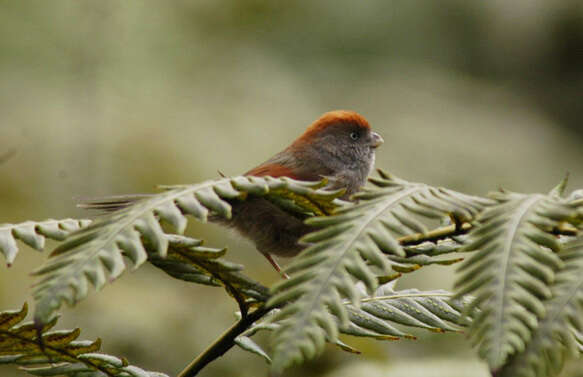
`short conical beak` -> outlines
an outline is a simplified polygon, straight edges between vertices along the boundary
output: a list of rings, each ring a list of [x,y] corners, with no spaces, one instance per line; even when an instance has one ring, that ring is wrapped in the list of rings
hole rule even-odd
[[[374,132],[372,132],[371,135],[371,146],[374,148],[376,148],[383,144],[384,140],[378,133]]]

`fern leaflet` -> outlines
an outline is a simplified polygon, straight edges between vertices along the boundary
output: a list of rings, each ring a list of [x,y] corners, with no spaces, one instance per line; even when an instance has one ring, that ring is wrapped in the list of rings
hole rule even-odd
[[[456,287],[458,296],[472,294],[477,296],[466,311],[473,319],[469,335],[475,343],[479,343],[480,356],[486,359],[492,371],[500,368],[512,354],[523,351],[540,319],[545,316],[546,311],[543,301],[552,297],[550,286],[554,280],[556,271],[563,267],[564,263],[556,253],[561,250],[561,245],[552,233],[565,222],[573,221],[576,215],[576,207],[555,195],[502,193],[491,194],[499,204],[488,209],[478,218],[465,250],[474,253],[459,267]]]
[[[406,182],[380,171],[381,177],[370,180],[376,187],[355,195],[356,204],[348,204],[336,211],[332,216],[309,219],[307,223],[325,228],[309,234],[302,240],[312,245],[296,257],[286,270],[291,275],[291,279],[279,283],[273,288],[274,296],[267,305],[277,306],[286,303],[276,317],[281,325],[273,334],[274,354],[272,369],[279,372],[291,365],[313,357],[323,349],[326,339],[335,341],[338,333],[337,317],[341,326],[348,325],[350,315],[341,298],[346,298],[357,307],[362,293],[355,288],[354,279],[363,282],[369,292],[373,293],[377,286],[376,270],[382,274],[391,275],[393,270],[398,271],[399,263],[390,261],[390,256],[405,257],[406,252],[394,236],[428,232],[425,225],[415,217],[436,219],[452,216],[461,221],[470,220],[486,206],[492,204],[490,200],[464,195],[450,190],[434,188],[424,184]]]
[[[546,315],[534,332],[524,351],[513,356],[509,361],[496,375],[502,377],[549,377],[558,375],[562,368],[566,353],[577,356],[583,353],[583,324],[581,320],[583,316],[583,238],[579,237],[567,243],[560,255],[566,267],[557,273],[555,283],[551,289],[553,298],[545,302]]]
[[[42,251],[45,246],[45,238],[62,241],[71,233],[87,226],[91,223],[91,220],[79,220],[71,219],[55,220],[51,219],[43,221],[36,222],[30,221],[17,224],[0,224],[0,252],[5,256],[8,266],[12,264],[19,250],[17,240],[21,241],[25,244],[37,250]]]
[[[168,240],[161,226],[160,220],[173,225],[178,233],[182,233],[187,225],[186,215],[190,215],[201,221],[206,221],[209,215],[231,217],[230,200],[244,199],[247,195],[273,197],[295,202],[296,206],[317,213],[325,213],[335,206],[334,201],[341,193],[321,190],[325,182],[299,182],[287,178],[255,177],[233,177],[191,185],[166,187],[166,192],[145,197],[122,209],[99,218],[89,226],[79,230],[53,251],[47,263],[33,273],[41,277],[33,292],[36,303],[35,321],[46,322],[64,301],[72,305],[87,296],[90,282],[97,290],[120,276],[126,268],[124,257],[128,258],[136,269],[149,257],[145,245],[154,254],[161,258],[167,257]]]
[[[169,377],[164,374],[155,372],[149,372],[131,365],[124,359],[109,355],[98,353],[101,346],[101,340],[92,341],[79,341],[80,329],[68,330],[49,331],[56,323],[56,319],[43,325],[40,330],[33,322],[22,323],[27,314],[28,308],[24,303],[22,310],[0,312],[0,364],[13,364],[17,365],[30,374],[40,376],[64,376],[75,377],[79,376],[96,377]],[[38,338],[39,330],[43,340]]]
[[[414,336],[401,330],[398,325],[421,328],[436,332],[459,331],[463,306],[460,300],[451,300],[452,294],[445,291],[421,291],[413,289],[394,291],[394,282],[380,286],[371,297],[366,294],[363,287],[359,285],[357,289],[362,290],[363,297],[359,306],[355,306],[347,301],[343,302],[348,314],[348,323],[339,326],[339,333],[360,337],[369,337],[381,340],[414,339]],[[250,338],[260,330],[278,331],[281,327],[281,322],[278,318],[279,309],[274,309],[271,314],[260,322],[255,324],[237,339],[237,345],[246,350],[256,354],[271,362],[271,358]],[[336,339],[326,338],[326,342],[330,342],[351,353],[359,353],[359,351]]]

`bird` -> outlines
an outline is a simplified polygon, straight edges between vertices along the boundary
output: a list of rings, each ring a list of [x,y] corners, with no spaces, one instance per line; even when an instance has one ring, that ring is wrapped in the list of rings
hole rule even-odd
[[[364,117],[354,111],[336,110],[325,113],[307,127],[305,131],[286,148],[261,164],[247,171],[244,175],[259,177],[286,177],[303,181],[320,181],[325,178],[329,183],[327,189],[345,189],[342,199],[348,200],[352,194],[358,192],[365,183],[374,166],[376,149],[385,141],[380,135],[372,130],[370,125]],[[253,242],[256,248],[283,277],[288,278],[273,257],[294,257],[307,246],[299,240],[309,232],[314,231],[313,227],[304,223],[305,218],[288,212],[263,197],[251,197],[246,200],[232,203],[232,217],[228,219],[218,219],[218,222],[236,230],[239,234]]]
[[[327,190],[343,189],[345,193],[339,198],[347,200],[363,187],[374,166],[376,149],[385,141],[377,132],[372,131],[370,124],[363,116],[353,111],[345,110],[336,110],[325,113],[308,126],[306,130],[287,147],[264,162],[244,173],[245,176],[264,177],[269,176],[274,178],[287,177],[302,181],[318,181],[327,180]],[[315,230],[313,226],[308,225],[304,221],[307,217],[286,211],[264,197],[250,195],[244,200],[230,199],[231,217],[227,218],[217,215],[210,215],[209,220],[235,230],[244,237],[252,241],[257,249],[284,278],[288,277],[273,257],[294,257],[308,246],[300,241],[303,236]],[[135,194],[86,200],[77,206],[86,209],[94,209],[110,212],[120,210],[151,196],[147,194]]]

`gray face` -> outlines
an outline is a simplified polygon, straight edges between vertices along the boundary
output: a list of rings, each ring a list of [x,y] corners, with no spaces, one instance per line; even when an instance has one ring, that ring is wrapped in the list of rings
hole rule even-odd
[[[379,134],[368,129],[357,125],[345,124],[340,124],[328,127],[317,135],[314,140],[313,145],[325,152],[325,154],[341,163],[340,169],[347,167],[352,167],[357,168],[363,165],[369,165],[368,161],[373,156],[375,150],[383,141]]]
[[[364,184],[374,165],[375,155],[375,149],[383,143],[382,137],[368,128],[354,124],[340,123],[327,127],[315,135],[308,152],[309,157],[319,160],[325,174],[321,174],[335,179],[338,187],[345,187],[350,194],[356,191]]]

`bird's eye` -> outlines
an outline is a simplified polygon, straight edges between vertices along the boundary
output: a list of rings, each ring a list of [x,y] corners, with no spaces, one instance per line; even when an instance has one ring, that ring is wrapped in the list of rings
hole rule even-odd
[[[350,133],[350,138],[353,140],[358,140],[360,136],[360,134],[358,132],[354,131]]]

